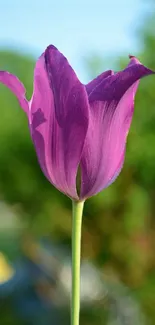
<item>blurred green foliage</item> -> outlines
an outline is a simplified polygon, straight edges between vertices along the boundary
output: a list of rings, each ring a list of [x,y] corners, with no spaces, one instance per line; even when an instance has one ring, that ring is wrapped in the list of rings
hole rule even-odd
[[[131,290],[141,305],[148,318],[148,324],[155,324],[155,214],[155,81],[154,77],[142,80],[136,97],[134,118],[128,138],[126,157],[123,171],[114,184],[104,191],[86,202],[85,206],[83,222],[82,257],[92,259],[105,274],[109,274],[122,280]],[[47,236],[70,247],[71,239],[71,201],[60,193],[45,179],[38,165],[36,156],[28,129],[26,116],[20,108],[14,95],[2,85],[0,87],[0,199],[6,201],[27,225],[28,232],[37,237]],[[28,98],[31,96],[33,83],[33,71],[35,62],[32,58],[9,51],[0,51],[0,69],[7,70],[17,75],[23,82],[27,90]],[[155,70],[155,18],[147,21],[144,29],[140,31],[138,36],[142,44],[142,51],[137,55],[145,65]],[[88,61],[90,76],[97,74],[101,61],[95,58],[93,67]],[[117,65],[118,70],[128,62],[123,58]]]

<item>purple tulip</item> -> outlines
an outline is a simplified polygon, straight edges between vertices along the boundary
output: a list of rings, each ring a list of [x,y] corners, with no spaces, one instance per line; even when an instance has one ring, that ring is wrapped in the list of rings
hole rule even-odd
[[[17,77],[5,71],[0,71],[0,81],[8,87],[18,98],[20,105],[27,115],[31,135],[36,151],[40,166],[47,179],[59,190],[75,200],[83,200],[96,194],[111,184],[119,174],[123,165],[125,153],[125,147],[127,135],[130,127],[134,109],[134,99],[139,81],[143,77],[154,73],[144,66],[134,57],[130,56],[130,64],[123,70],[116,73],[110,70],[103,73],[86,85],[83,85],[78,79],[74,71],[69,64],[67,60],[55,47],[51,45],[45,51],[37,61],[34,72],[34,90],[31,100],[27,101],[23,84],[19,81]],[[79,169],[80,171],[80,190],[78,195],[77,188],[77,174]]]

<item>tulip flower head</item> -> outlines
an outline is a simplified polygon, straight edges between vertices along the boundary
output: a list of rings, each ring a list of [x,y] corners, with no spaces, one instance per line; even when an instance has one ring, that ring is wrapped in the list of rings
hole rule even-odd
[[[0,71],[0,81],[8,87],[17,97],[21,107],[27,115],[31,136],[33,141],[40,166],[47,179],[59,190],[74,200],[83,200],[96,194],[111,184],[119,174],[122,168],[124,161],[126,141],[132,119],[134,108],[134,99],[140,79],[153,73],[152,71],[141,64],[135,57],[131,56],[129,65],[122,71],[115,73],[111,70],[104,72],[86,85],[81,83],[65,57],[54,46],[50,45],[41,56],[36,63],[34,73],[34,87],[32,97],[30,101],[26,99],[24,86],[17,77],[5,71]],[[79,170],[80,172],[80,188],[77,192],[77,176]]]

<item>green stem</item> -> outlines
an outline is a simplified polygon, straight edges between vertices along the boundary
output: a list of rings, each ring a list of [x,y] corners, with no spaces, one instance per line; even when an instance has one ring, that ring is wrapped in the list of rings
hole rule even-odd
[[[71,325],[79,325],[80,302],[80,267],[81,247],[81,238],[82,218],[84,203],[84,201],[79,202],[73,201],[73,205],[72,230],[72,286],[71,307]]]

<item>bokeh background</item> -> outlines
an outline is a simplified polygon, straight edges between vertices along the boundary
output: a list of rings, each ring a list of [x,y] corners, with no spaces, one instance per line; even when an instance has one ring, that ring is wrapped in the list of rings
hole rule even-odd
[[[69,324],[69,299],[71,283],[70,261],[71,257],[71,201],[48,183],[38,165],[34,149],[30,137],[26,118],[13,94],[0,84],[0,324],[5,325],[36,325]],[[104,191],[86,202],[83,219],[81,285],[81,324],[107,325],[142,324],[155,324],[155,80],[153,76],[141,81],[136,97],[134,118],[128,138],[126,158],[123,171],[114,184]],[[24,84],[27,90],[27,97],[31,98],[33,83],[33,71],[36,59],[49,43],[53,43],[66,55],[81,80],[85,83],[104,70],[112,68],[116,71],[123,68],[128,62],[128,54],[136,55],[147,67],[155,70],[155,1],[131,0],[127,2],[120,0],[73,1],[69,0],[61,1],[0,0],[0,69],[16,74]]]

